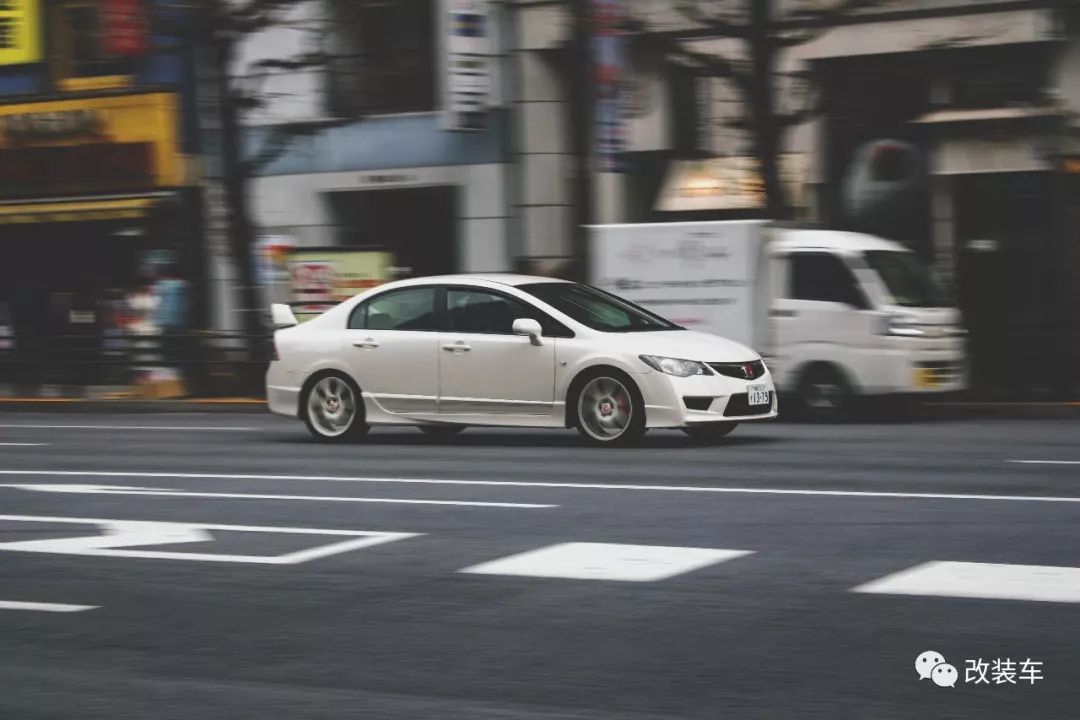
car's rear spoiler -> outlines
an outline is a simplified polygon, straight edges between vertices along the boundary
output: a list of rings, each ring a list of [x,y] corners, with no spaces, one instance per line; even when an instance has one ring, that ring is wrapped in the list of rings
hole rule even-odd
[[[294,326],[299,324],[290,306],[286,304],[275,303],[271,305],[271,316],[273,326],[278,329]]]

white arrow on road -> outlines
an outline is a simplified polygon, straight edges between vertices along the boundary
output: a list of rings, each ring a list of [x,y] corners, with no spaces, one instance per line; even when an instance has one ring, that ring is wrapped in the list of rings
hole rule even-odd
[[[194,523],[160,522],[129,520],[38,516],[0,515],[0,522],[91,525],[102,530],[97,535],[0,543],[0,551],[74,555],[280,565],[292,565],[407,538],[416,537],[416,533],[332,530],[326,529],[259,526],[241,526]],[[347,539],[275,556],[185,552],[130,549],[137,546],[205,542],[214,539],[209,530],[242,533],[261,533],[327,537],[343,537]]]
[[[141,521],[121,521],[101,524],[105,534],[79,537],[11,542],[0,544],[0,550],[64,554],[99,555],[113,554],[106,551],[114,549],[151,545],[206,542],[213,539],[210,533],[203,529],[191,525]]]
[[[547,504],[471,501],[360,497],[342,496],[319,496],[201,492],[186,491],[163,488],[82,484],[0,484],[1,488],[10,488],[36,492],[113,495],[128,495],[258,500],[313,501],[329,502],[434,505],[536,509],[555,508],[559,505]]]

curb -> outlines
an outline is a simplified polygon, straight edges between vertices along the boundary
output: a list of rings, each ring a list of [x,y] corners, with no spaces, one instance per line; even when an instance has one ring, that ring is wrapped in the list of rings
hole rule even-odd
[[[168,400],[57,398],[34,398],[0,397],[0,411],[33,412],[144,413],[268,413],[266,400],[255,398],[197,398]]]

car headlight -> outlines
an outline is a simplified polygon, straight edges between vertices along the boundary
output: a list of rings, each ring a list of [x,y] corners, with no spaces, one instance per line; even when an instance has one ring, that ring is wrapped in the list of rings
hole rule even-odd
[[[655,370],[667,374],[679,377],[687,377],[697,375],[713,375],[712,371],[703,363],[689,360],[649,355],[640,355],[640,359]]]

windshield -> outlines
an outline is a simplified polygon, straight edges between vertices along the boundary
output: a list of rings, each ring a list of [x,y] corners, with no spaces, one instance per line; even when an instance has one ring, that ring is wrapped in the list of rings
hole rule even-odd
[[[679,330],[683,328],[634,304],[594,287],[572,283],[555,282],[520,285],[519,289],[533,296],[586,326],[604,332],[629,332]]]
[[[886,288],[891,304],[906,307],[938,307],[940,303],[937,290],[927,270],[914,253],[895,251],[866,251],[864,255],[866,262],[881,278]]]

